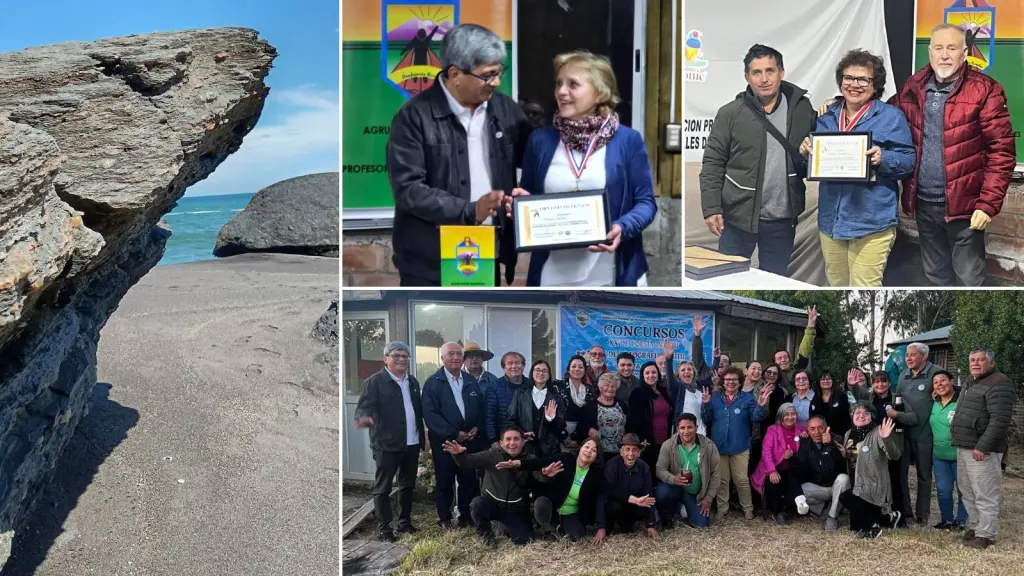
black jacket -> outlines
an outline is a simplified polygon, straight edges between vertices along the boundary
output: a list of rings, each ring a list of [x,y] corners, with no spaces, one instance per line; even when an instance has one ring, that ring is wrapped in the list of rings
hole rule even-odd
[[[557,391],[551,383],[545,386],[545,398],[541,408],[537,409],[534,404],[532,394],[534,386],[527,387],[521,387],[514,392],[512,401],[509,406],[507,424],[519,427],[524,432],[534,432],[535,440],[526,443],[525,449],[528,454],[543,457],[558,455],[561,451],[561,443],[566,436],[564,414]],[[559,404],[554,421],[548,422],[544,415],[544,409],[552,399]]]
[[[605,478],[603,468],[595,461],[591,466],[580,488],[579,497],[579,517],[584,525],[595,524],[598,529],[605,528]],[[551,501],[555,511],[562,506],[568,496],[575,478],[576,462],[576,454],[562,453],[559,457],[563,467],[563,471],[550,480],[543,492]]]
[[[555,389],[558,393],[560,399],[560,403],[564,408],[564,418],[566,422],[579,422],[585,405],[597,397],[597,391],[596,386],[587,385],[585,378],[583,384],[585,391],[585,401],[584,406],[577,406],[572,398],[571,385],[569,381],[565,380],[555,380],[554,385]]]
[[[394,264],[401,273],[422,277],[437,286],[440,282],[440,225],[476,225],[475,202],[470,200],[470,174],[466,132],[451,109],[441,84],[440,74],[431,87],[406,102],[392,120],[386,152],[390,184],[395,202],[393,233]],[[491,190],[502,190],[509,195],[517,183],[516,169],[520,168],[531,126],[518,104],[508,96],[495,92],[487,104],[486,117],[488,135]],[[506,265],[505,278],[511,284],[517,259],[513,226],[500,208],[494,223],[498,230],[497,260]]]
[[[846,461],[839,449],[836,439],[840,439],[845,436],[835,434],[833,429],[833,442],[827,445],[818,446],[811,438],[802,438],[795,458],[795,466],[799,474],[801,482],[806,482],[825,487],[831,486],[835,481],[837,476],[846,471]]]
[[[628,416],[626,426],[626,432],[636,434],[642,442],[645,441],[649,444],[659,447],[664,438],[660,442],[656,442],[653,432],[654,426],[654,415],[653,411],[656,398],[655,394],[648,385],[643,384],[631,392],[628,407]],[[659,386],[659,392],[668,404],[670,408],[668,418],[668,437],[672,437],[673,429],[672,421],[673,413],[673,400],[664,386]]]
[[[593,401],[587,403],[582,409],[577,427],[575,432],[572,436],[573,440],[580,442],[586,439],[591,428],[598,429],[597,418],[598,404],[599,400],[595,398]],[[624,417],[628,417],[628,407],[622,402],[616,399],[614,402],[622,409]],[[622,424],[624,432],[628,418],[625,418]]]
[[[513,458],[500,447],[494,447],[474,453],[467,451],[453,457],[454,462],[461,468],[478,469],[485,470],[480,493],[501,508],[523,513],[529,510],[530,503],[529,494],[532,483],[544,478],[539,471],[553,460],[544,461],[521,454]],[[500,469],[495,467],[498,463],[506,460],[520,460],[520,467]]]
[[[613,501],[623,505],[628,505],[629,496],[644,496],[653,495],[653,473],[647,463],[639,458],[631,469],[627,469],[621,456],[616,456],[606,464],[605,473],[607,501]],[[655,507],[652,506],[646,509],[647,516],[646,523],[648,527],[656,526]]]
[[[852,426],[852,419],[850,411],[849,399],[844,391],[834,388],[829,402],[824,402],[820,389],[815,389],[815,395],[811,403],[810,416],[820,416],[826,419],[827,426],[831,428],[831,435],[842,438]]]
[[[465,417],[460,413],[452,388],[442,367],[427,379],[424,385],[422,404],[424,418],[428,427],[431,444],[439,446],[446,441],[456,441],[459,432],[468,432],[476,426],[478,432],[477,441],[466,445],[472,449],[486,443],[484,424],[484,395],[474,377],[467,372],[462,371],[462,396],[465,412]]]
[[[1016,395],[1013,384],[1005,374],[994,369],[982,375],[969,385],[960,395],[951,428],[952,444],[958,448],[976,449],[986,454],[995,453],[1005,453],[1007,446],[1007,437]]]
[[[385,451],[405,451],[407,446],[407,437],[405,407],[401,389],[384,368],[365,381],[364,389],[359,398],[356,410],[357,417],[372,417],[375,425],[369,431],[371,446],[374,450]],[[415,414],[416,425],[420,441],[420,450],[424,445],[424,434],[420,387],[418,381],[410,373],[409,378],[410,395]]]

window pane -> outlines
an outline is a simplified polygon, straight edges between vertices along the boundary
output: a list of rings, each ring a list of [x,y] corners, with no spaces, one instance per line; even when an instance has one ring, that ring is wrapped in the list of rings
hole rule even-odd
[[[716,320],[718,324],[718,338],[720,351],[729,357],[732,362],[743,364],[753,359],[753,353],[754,323],[746,322],[716,314]]]
[[[414,327],[415,370],[414,374],[422,381],[440,368],[440,348],[446,342],[453,341],[463,344],[469,339],[484,346],[483,307],[441,304],[421,303],[414,306],[413,329]]]
[[[357,396],[362,392],[364,381],[382,368],[386,334],[385,320],[380,319],[369,319],[365,320],[343,320],[343,335],[344,383],[346,395]]]
[[[504,352],[516,351],[526,356],[526,372],[533,362],[542,359],[547,361],[557,374],[555,363],[555,330],[554,319],[556,315],[556,308],[511,308],[489,307],[487,312],[488,316],[488,349],[495,354],[495,358],[486,364],[486,369],[499,376],[504,374],[499,361]]]
[[[760,360],[767,362],[772,360],[775,352],[782,350],[788,350],[787,337],[790,331],[789,327],[774,324],[760,323],[759,327],[757,353]],[[791,356],[794,356],[793,351],[789,350]]]

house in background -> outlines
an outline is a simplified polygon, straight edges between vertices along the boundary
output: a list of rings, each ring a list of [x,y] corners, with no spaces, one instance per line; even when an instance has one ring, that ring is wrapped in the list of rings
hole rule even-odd
[[[956,373],[956,361],[955,352],[950,337],[952,325],[950,325],[920,334],[887,343],[887,347],[891,350],[905,346],[911,343],[921,343],[929,346],[929,360],[941,368]]]

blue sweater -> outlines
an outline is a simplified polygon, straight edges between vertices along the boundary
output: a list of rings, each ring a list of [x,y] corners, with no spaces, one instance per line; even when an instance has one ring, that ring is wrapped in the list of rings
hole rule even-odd
[[[621,125],[607,145],[605,159],[606,185],[611,223],[620,225],[622,229],[621,243],[615,254],[616,267],[615,282],[616,286],[635,286],[640,277],[649,270],[642,244],[642,232],[653,220],[657,211],[654,195],[653,177],[645,145],[639,132]],[[559,147],[560,137],[556,129],[550,127],[534,131],[529,138],[523,162],[520,186],[533,195],[544,194],[544,183],[553,157]],[[542,268],[549,255],[549,251],[536,251],[531,254],[527,282],[528,286],[540,286]]]
[[[711,438],[723,456],[729,456],[739,454],[750,449],[752,424],[763,420],[766,411],[755,400],[752,394],[740,391],[730,405],[726,405],[724,391],[715,391],[712,395],[711,401],[702,405],[702,418],[711,431]]]
[[[908,123],[902,111],[880,100],[875,100],[853,131],[871,131],[872,145],[882,148],[881,164],[875,169],[876,179],[870,182],[821,182],[819,189],[818,212],[819,231],[835,240],[853,240],[897,226],[898,182],[913,175],[916,156]],[[817,122],[816,132],[839,132],[839,114],[844,101],[839,98]]]

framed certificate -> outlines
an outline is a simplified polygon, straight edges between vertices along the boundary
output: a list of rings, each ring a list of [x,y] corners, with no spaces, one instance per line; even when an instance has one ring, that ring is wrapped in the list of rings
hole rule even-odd
[[[607,194],[604,189],[577,192],[548,194],[532,196],[520,196],[513,199],[513,215],[517,252],[523,252],[592,246],[606,241],[610,225],[610,218],[607,203]]]
[[[870,158],[865,153],[872,146],[871,131],[850,131],[848,132],[814,132],[810,133],[811,149],[808,159],[808,181],[838,181],[867,182],[871,180]]]

